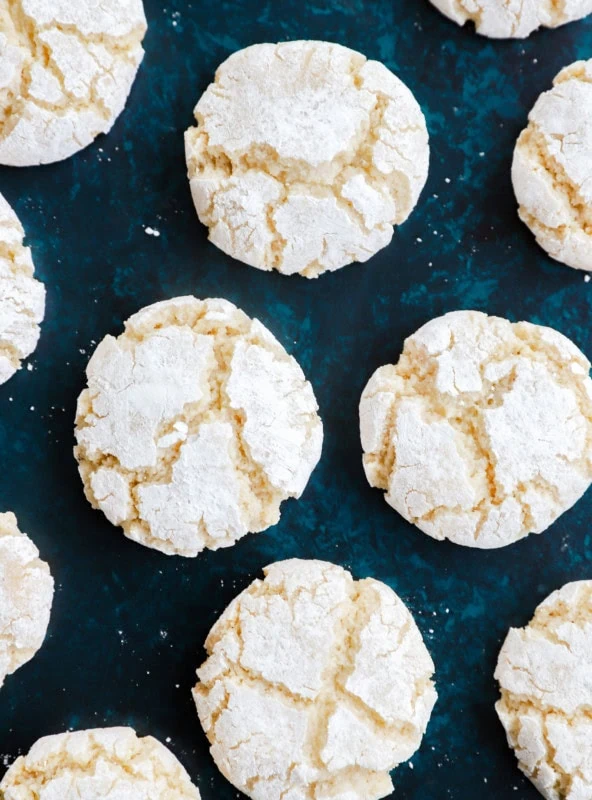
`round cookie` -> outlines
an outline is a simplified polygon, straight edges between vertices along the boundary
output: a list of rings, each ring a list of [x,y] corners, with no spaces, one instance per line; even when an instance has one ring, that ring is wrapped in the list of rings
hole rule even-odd
[[[87,498],[131,539],[168,554],[195,556],[202,550],[230,546],[247,533],[261,531],[278,522],[282,500],[301,495],[320,457],[323,434],[315,396],[299,365],[264,326],[225,300],[182,297],[148,306],[130,318],[118,339],[108,336],[98,346],[87,367],[88,386],[79,397],[76,422],[76,455]]]
[[[198,671],[199,682],[193,692],[201,724],[211,744],[211,754],[222,773],[238,789],[254,800],[278,800],[285,798],[376,800],[392,792],[391,770],[411,757],[420,745],[437,697],[432,680],[434,665],[408,608],[387,585],[372,579],[356,581],[343,568],[321,561],[289,560],[266,567],[264,580],[256,580],[229,605],[212,629],[206,642],[208,658]]]
[[[147,29],[142,0],[26,0],[0,0],[0,164],[11,166],[29,166],[56,162],[68,157],[89,145],[99,134],[108,132],[123,109],[144,53],[141,43]]]
[[[11,513],[0,513],[0,687],[4,682],[5,678],[32,659],[43,644],[49,623],[54,591],[54,583],[47,564],[40,560],[38,550],[30,539],[18,530],[16,517]]]
[[[19,757],[9,769],[0,783],[0,794],[4,800],[119,800],[200,800],[200,795],[184,768],[170,750],[152,737],[139,738],[133,729],[121,727],[78,731],[44,737],[36,742],[27,755]]]
[[[24,230],[16,215],[4,198],[0,193],[0,385],[12,377],[21,366],[21,361],[30,355],[36,348],[40,333],[40,324],[44,318],[45,308],[45,290],[43,285],[34,278],[34,268],[30,249],[24,246]]]
[[[592,706],[592,580],[571,583],[552,593],[537,609],[533,619],[524,629],[511,629],[501,650],[495,675],[500,684],[501,698],[496,705],[497,713],[506,731],[509,745],[515,750],[521,769],[547,800],[585,800],[592,797],[592,718],[589,711]]]
[[[515,148],[512,169],[512,180],[519,207],[519,216],[535,235],[538,243],[552,258],[576,269],[592,270],[592,59],[575,63],[560,72],[554,80],[554,88],[541,95],[530,113],[528,126],[519,137]]]
[[[555,28],[583,18],[592,12],[592,0],[565,0],[559,4],[554,0],[430,0],[434,6],[446,16],[461,26],[469,22],[474,22],[477,33],[492,38],[526,38],[540,27]]]
[[[313,278],[356,261],[365,261],[391,241],[394,226],[403,223],[414,208],[427,177],[429,157],[428,133],[422,111],[408,88],[384,66],[340,45],[316,41],[295,41],[276,44],[259,44],[235,53],[219,67],[215,79],[194,108],[198,125],[186,132],[186,153],[191,189],[198,216],[209,229],[210,240],[223,251],[248,265],[289,275],[297,273]]]
[[[406,340],[399,364],[380,367],[367,384],[359,404],[364,467],[369,484],[386,491],[385,500],[404,517],[430,536],[477,548],[503,547],[532,533],[540,533],[580,498],[592,481],[592,382],[589,376],[590,363],[572,342],[552,329],[524,322],[516,323],[474,311],[456,311],[430,321]]]

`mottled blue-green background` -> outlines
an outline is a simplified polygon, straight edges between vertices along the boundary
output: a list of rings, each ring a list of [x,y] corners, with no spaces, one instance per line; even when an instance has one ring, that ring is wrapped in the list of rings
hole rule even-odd
[[[536,34],[526,41],[489,42],[445,20],[425,0],[302,0],[197,2],[145,0],[150,29],[145,43],[147,54],[126,110],[111,134],[66,163],[44,168],[0,171],[0,188],[24,222],[40,277],[47,283],[48,311],[32,372],[24,370],[0,389],[0,509],[13,509],[52,567],[58,589],[48,638],[38,657],[7,680],[0,694],[0,764],[27,749],[38,736],[72,727],[125,724],[167,740],[201,788],[204,800],[230,800],[238,795],[214,768],[189,695],[205,636],[221,609],[271,561],[294,556],[329,559],[389,583],[412,608],[436,663],[439,700],[421,750],[395,773],[396,797],[409,800],[463,800],[474,797],[534,800],[538,795],[518,771],[492,707],[497,695],[493,674],[498,649],[509,625],[524,625],[544,595],[570,580],[591,577],[590,494],[547,532],[500,551],[480,552],[435,542],[404,522],[364,481],[357,428],[357,402],[365,382],[376,366],[398,358],[403,339],[429,318],[455,308],[473,308],[557,327],[591,355],[590,311],[592,291],[583,274],[549,261],[517,219],[509,174],[513,144],[535,99],[564,64],[592,55],[592,20]],[[303,366],[316,391],[327,433],[322,460],[301,500],[285,503],[281,524],[264,534],[245,538],[236,547],[190,560],[169,558],[129,542],[85,502],[71,453],[74,409],[90,351],[107,332],[118,334],[125,318],[145,304],[184,293],[227,297],[267,324]],[[411,87],[427,115],[432,150],[431,175],[414,215],[396,234],[392,245],[365,265],[354,265],[315,281],[262,273],[232,261],[209,244],[193,210],[185,174],[182,132],[192,123],[192,108],[220,62],[233,51],[255,42],[318,37],[342,43],[383,61]],[[161,231],[159,239],[145,234],[145,225]]]

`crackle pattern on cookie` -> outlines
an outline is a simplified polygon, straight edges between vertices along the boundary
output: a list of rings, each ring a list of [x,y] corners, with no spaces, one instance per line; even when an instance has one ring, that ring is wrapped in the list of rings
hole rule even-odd
[[[389,772],[417,751],[437,697],[431,678],[435,668],[412,617],[400,598],[385,584],[370,579],[356,582],[344,569],[326,562],[293,560],[267,566],[264,580],[256,580],[232,602],[212,629],[206,643],[208,658],[199,670],[194,695],[200,720],[211,744],[211,752],[220,770],[236,787],[255,800],[346,798],[353,800],[374,800],[388,795],[393,790]]]
[[[54,590],[54,583],[47,564],[40,560],[38,550],[30,539],[18,530],[16,517],[11,513],[1,513],[0,518],[0,687],[7,676],[32,659],[43,643],[49,622]]]
[[[198,790],[191,782],[185,770],[170,750],[152,737],[139,738],[133,730],[128,728],[108,728],[73,732],[44,737],[36,742],[27,755],[19,757],[9,769],[0,784],[0,797],[4,800],[118,800],[201,800]]]
[[[584,800],[592,795],[592,581],[581,581],[569,584],[552,594],[537,608],[534,618],[524,629],[511,629],[501,650],[495,675],[500,684],[501,698],[495,707],[506,730],[509,744],[515,751],[522,771],[528,776],[547,800]]]
[[[44,318],[45,308],[45,287],[34,278],[34,268],[30,249],[24,246],[24,231],[17,217],[5,199],[0,194],[0,384],[6,382],[20,368],[22,360],[28,357],[36,348],[40,333],[40,324]]]
[[[553,258],[574,268],[592,271],[592,59],[574,63],[560,72],[554,81],[554,88],[540,96],[529,116],[529,123],[518,139],[514,153],[512,176],[520,217],[535,235],[538,243]]]
[[[0,0],[0,163],[12,166],[26,166],[55,162],[66,158],[90,144],[98,134],[108,132],[123,109],[144,52],[141,45],[146,29],[142,0],[75,0]]]
[[[507,545],[533,532],[540,533],[578,500],[592,482],[592,387],[588,360],[568,339],[552,329],[524,322],[516,323],[472,311],[458,311],[430,321],[406,341],[399,363],[378,368],[366,387],[359,405],[364,466],[369,483],[385,491],[388,504],[430,536],[473,547],[492,548]]]
[[[427,177],[429,155],[428,136],[423,114],[411,92],[386,67],[342,46],[312,40],[252,46],[233,55],[218,68],[215,80],[194,109],[198,125],[186,132],[186,154],[193,197],[200,220],[209,227],[211,240],[226,253],[254,267],[313,278],[328,270],[335,270],[354,261],[365,261],[391,241],[394,225],[402,224],[414,208]]]
[[[132,316],[120,338],[106,337],[97,348],[87,367],[88,387],[79,398],[76,423],[77,448],[75,452],[88,499],[132,539],[169,554],[195,556],[205,548],[227,547],[247,533],[264,530],[278,521],[281,501],[301,495],[320,456],[323,431],[314,394],[299,365],[259,321],[251,319],[226,300],[202,300],[186,297],[155,304]]]
[[[461,26],[470,21],[474,23],[476,31],[480,34],[492,38],[525,38],[540,27],[554,28],[582,18],[592,13],[592,0],[431,0],[432,4],[448,17]]]

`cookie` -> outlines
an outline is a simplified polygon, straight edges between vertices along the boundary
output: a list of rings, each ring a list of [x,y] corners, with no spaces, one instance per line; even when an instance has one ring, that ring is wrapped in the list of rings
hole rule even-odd
[[[184,768],[170,750],[152,737],[139,738],[133,729],[121,727],[78,731],[44,737],[36,742],[27,755],[19,757],[10,768],[0,783],[0,794],[4,800],[118,800],[200,800],[200,795]]]
[[[313,278],[356,261],[364,262],[391,242],[394,226],[403,223],[414,208],[427,177],[429,156],[428,136],[424,116],[410,90],[383,65],[343,46],[317,41],[295,41],[278,44],[259,44],[235,53],[219,67],[215,79],[194,108],[198,125],[186,132],[186,153],[191,189],[198,216],[209,229],[210,240],[225,253],[253,267]]]
[[[0,193],[0,384],[4,383],[20,369],[22,360],[28,357],[36,348],[40,333],[40,325],[45,315],[45,290],[43,285],[34,278],[34,268],[30,249],[24,246],[24,229],[12,209]]]
[[[589,376],[590,363],[572,342],[552,329],[524,322],[515,323],[473,311],[456,311],[430,321],[406,340],[399,364],[380,367],[367,384],[359,406],[364,468],[370,484],[385,491],[385,500],[404,517],[432,537],[476,548],[497,548],[546,529],[586,491],[592,479],[592,383]]]
[[[592,13],[592,0],[568,0],[559,4],[553,0],[431,0],[432,4],[446,16],[461,26],[468,22],[474,22],[477,33],[492,38],[525,38],[541,27],[554,28],[582,18]]]
[[[79,397],[76,422],[76,456],[88,500],[131,539],[168,554],[195,556],[205,548],[215,549],[230,546],[247,533],[262,531],[279,521],[281,501],[301,495],[320,457],[323,434],[314,394],[300,367],[265,327],[225,300],[182,297],[149,306],[130,318],[118,339],[108,335],[98,346],[87,367],[88,386]]]
[[[0,164],[11,166],[30,166],[60,161],[85,148],[100,134],[108,132],[123,109],[144,53],[141,43],[147,29],[142,0],[63,0],[0,0]]]
[[[38,550],[28,536],[19,531],[14,513],[0,513],[0,687],[4,682],[5,678],[32,659],[43,644],[49,623],[54,591],[54,583],[47,564],[40,560]]]
[[[532,620],[524,629],[511,629],[501,650],[495,675],[500,685],[501,697],[496,706],[497,713],[506,731],[509,745],[514,749],[521,769],[547,800],[584,800],[592,796],[592,718],[589,711],[592,706],[592,580],[571,583],[554,592],[538,607]]]
[[[530,113],[528,125],[519,137],[515,148],[512,169],[512,180],[521,218],[534,234],[539,245],[554,259],[576,269],[592,270],[592,81],[592,59],[575,63],[560,72],[554,80],[554,87],[541,95]]]
[[[207,659],[198,672],[199,682],[193,692],[201,724],[209,740],[213,758],[224,776],[238,789],[254,800],[278,800],[285,798],[376,800],[392,792],[391,770],[411,757],[420,744],[437,697],[432,680],[434,665],[408,608],[388,586],[373,579],[354,581],[349,572],[328,562],[289,560],[266,567],[264,580],[256,580],[229,605],[212,629],[206,641]]]

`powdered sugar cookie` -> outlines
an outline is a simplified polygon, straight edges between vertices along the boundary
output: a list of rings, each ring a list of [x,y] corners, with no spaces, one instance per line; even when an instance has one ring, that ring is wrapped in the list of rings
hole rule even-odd
[[[21,367],[21,361],[27,357],[35,350],[40,334],[39,326],[45,316],[45,290],[43,285],[33,277],[34,269],[30,249],[24,246],[24,231],[14,211],[0,194],[0,384],[6,382]]]
[[[54,583],[47,564],[40,560],[38,550],[30,539],[18,530],[16,517],[11,513],[1,513],[0,518],[0,687],[6,677],[31,660],[42,645],[47,631],[53,599]]]
[[[422,111],[408,88],[384,66],[340,45],[315,41],[297,41],[278,44],[259,44],[235,53],[219,67],[214,83],[207,89],[194,110],[198,125],[186,132],[186,153],[192,193],[199,218],[209,228],[211,241],[230,256],[262,270],[276,270],[287,275],[298,273],[312,278],[355,261],[365,261],[391,241],[394,226],[403,223],[414,208],[427,177],[429,156],[428,135]]]
[[[366,475],[370,484],[386,491],[385,500],[409,521],[434,538],[450,540],[470,547],[493,548],[505,546],[533,532],[541,533],[585,492],[592,480],[592,383],[589,376],[590,363],[574,344],[554,330],[525,322],[515,323],[473,311],[457,311],[432,320],[407,339],[399,363],[379,368],[366,386],[360,404],[361,435]]]
[[[592,59],[575,63],[560,72],[554,81],[554,88],[540,96],[529,116],[529,124],[517,140],[512,167],[512,179],[519,206],[519,216],[535,235],[538,243],[553,258],[573,268],[592,270]]]
[[[506,730],[509,744],[515,751],[520,767],[547,800],[585,800],[592,797],[592,718],[589,711],[592,706],[592,581],[582,581],[569,584],[551,594],[537,609],[533,619],[524,629],[511,629],[501,650],[495,675],[500,684],[501,694],[496,710]]]
[[[355,582],[346,570],[326,562],[293,560],[267,566],[264,580],[256,580],[234,600],[213,627],[205,644],[209,656],[198,672],[199,682],[193,691],[199,717],[211,745],[211,753],[220,770],[234,786],[255,800],[279,800],[283,798],[346,798],[350,800],[378,800],[393,791],[389,771],[412,756],[420,744],[437,697],[431,678],[435,668],[412,616],[397,595],[386,584],[370,579]]]
[[[592,0],[566,0],[558,4],[555,0],[431,0],[432,4],[448,17],[461,26],[470,21],[474,23],[477,33],[493,38],[525,38],[541,27],[554,28],[582,18],[592,13]]]
[[[59,0],[0,0],[0,163],[11,166],[28,166],[60,161],[89,145],[99,134],[108,132],[124,107],[144,52],[141,45],[146,29],[142,0]]]
[[[281,501],[301,495],[321,454],[322,428],[313,391],[297,363],[265,327],[225,300],[199,300],[186,296],[149,306],[130,318],[118,339],[108,336],[98,346],[87,367],[88,385],[79,398],[76,423],[77,447],[75,451],[88,499],[131,539],[169,554],[194,556],[204,549],[230,546],[247,533],[264,530],[278,521]]]
[[[4,800],[200,800],[199,792],[178,760],[163,744],[151,737],[139,738],[133,729],[123,727],[77,731],[44,737],[36,742],[27,755],[19,757],[9,769],[0,784],[0,792]]]

